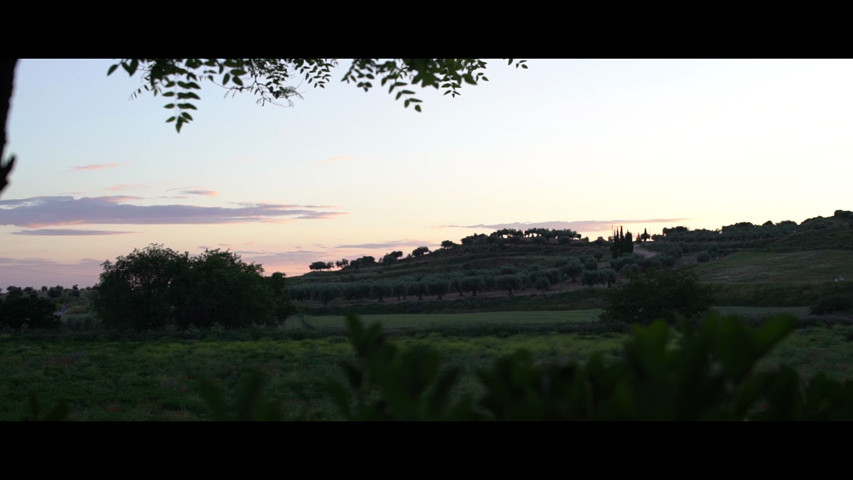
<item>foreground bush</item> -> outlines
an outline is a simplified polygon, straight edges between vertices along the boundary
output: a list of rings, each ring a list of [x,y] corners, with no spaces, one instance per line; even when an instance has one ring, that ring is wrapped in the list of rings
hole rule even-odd
[[[682,321],[677,329],[660,320],[648,326],[635,325],[621,352],[612,361],[612,352],[595,354],[585,362],[538,363],[531,353],[523,350],[501,357],[490,366],[473,371],[477,385],[470,385],[459,367],[446,367],[437,351],[421,346],[402,348],[388,341],[378,323],[365,327],[356,316],[347,317],[352,355],[343,365],[344,376],[328,379],[326,391],[345,419],[356,420],[684,420],[853,420],[853,381],[836,382],[821,372],[806,380],[789,366],[759,367],[763,359],[796,327],[794,317],[778,317],[764,322],[760,327],[752,327],[735,318],[710,314],[696,325]],[[229,395],[210,380],[199,379],[194,393],[204,401],[211,419],[217,420],[317,419],[313,410],[284,409],[282,401],[263,392],[268,373],[256,369],[249,372]],[[68,402],[43,406],[31,395],[29,418],[59,420],[68,418]],[[194,403],[185,393],[169,400],[184,406]]]
[[[386,341],[378,324],[365,328],[354,315],[347,318],[356,357],[344,366],[348,384],[332,380],[329,387],[346,418],[357,420],[853,420],[853,382],[837,382],[820,373],[806,384],[793,369],[783,365],[774,370],[756,371],[756,364],[795,327],[796,319],[785,316],[772,319],[755,329],[737,319],[709,314],[696,329],[682,321],[682,330],[676,333],[661,320],[646,326],[635,326],[621,359],[607,364],[598,353],[585,364],[537,365],[529,352],[523,351],[499,359],[492,368],[476,372],[485,392],[478,400],[467,396],[453,397],[460,376],[457,368],[441,369],[438,353],[424,348],[401,350]]]

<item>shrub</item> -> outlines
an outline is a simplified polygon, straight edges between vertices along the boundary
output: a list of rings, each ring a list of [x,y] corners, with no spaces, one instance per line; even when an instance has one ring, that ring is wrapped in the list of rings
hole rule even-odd
[[[60,327],[60,321],[54,313],[55,307],[53,302],[45,298],[41,298],[34,294],[25,294],[18,290],[11,291],[5,300],[0,303],[0,326],[16,329],[22,328],[37,328],[54,329]]]
[[[535,283],[535,288],[542,291],[543,292],[550,289],[551,285],[551,283],[548,278],[549,277],[542,276],[538,277]]]
[[[756,329],[737,319],[710,314],[694,329],[683,321],[679,340],[672,346],[670,328],[662,321],[634,328],[621,356],[608,364],[598,352],[585,363],[538,364],[526,349],[500,358],[491,367],[476,370],[480,394],[475,397],[469,394],[451,395],[460,386],[460,367],[444,367],[437,351],[422,346],[400,349],[386,340],[378,323],[365,328],[356,316],[347,316],[349,335],[357,357],[343,364],[345,383],[337,378],[328,379],[328,389],[346,419],[357,420],[673,420],[681,421],[806,420],[853,420],[853,381],[838,382],[819,372],[807,384],[794,369],[785,366],[757,371],[758,362],[796,327],[794,317],[773,317]]]
[[[602,319],[646,324],[656,319],[663,319],[671,323],[679,316],[690,318],[707,311],[710,307],[712,298],[710,288],[698,283],[694,275],[690,272],[666,269],[651,271],[646,277],[638,277],[610,291],[607,296],[607,307],[602,315]]]

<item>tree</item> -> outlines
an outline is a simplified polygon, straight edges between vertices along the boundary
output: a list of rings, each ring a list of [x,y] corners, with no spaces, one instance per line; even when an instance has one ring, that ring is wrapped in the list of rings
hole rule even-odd
[[[325,270],[330,269],[333,267],[333,263],[329,262],[315,261],[309,265],[309,269],[312,270]]]
[[[169,98],[165,107],[173,112],[166,123],[174,122],[177,132],[185,124],[193,120],[188,110],[198,110],[194,102],[201,99],[197,94],[201,89],[199,82],[207,81],[225,87],[233,94],[247,91],[257,96],[260,105],[285,101],[290,103],[292,98],[301,96],[296,88],[287,84],[295,78],[303,79],[315,87],[324,88],[331,78],[331,70],[339,65],[337,59],[252,59],[123,59],[109,68],[108,76],[120,67],[131,77],[140,72],[144,83],[133,95],[146,91]],[[396,93],[396,100],[403,99],[405,108],[413,104],[416,111],[421,111],[420,101],[408,87],[431,87],[444,90],[445,95],[457,96],[464,83],[476,85],[481,81],[489,81],[483,72],[488,62],[478,59],[354,59],[342,79],[345,83],[354,83],[364,91],[369,91],[376,80],[391,93]],[[525,61],[514,61],[510,59],[507,64],[527,69]]]
[[[194,119],[189,112],[196,110],[202,83],[209,82],[225,88],[233,95],[243,92],[248,92],[258,97],[258,104],[285,102],[290,103],[292,98],[300,96],[299,90],[288,83],[304,81],[313,86],[323,88],[331,80],[331,71],[340,62],[335,59],[120,59],[108,69],[107,74],[111,75],[121,67],[130,77],[140,73],[143,85],[133,93],[134,98],[145,91],[166,98],[165,107],[172,112],[165,122],[174,124],[177,131]],[[488,62],[478,59],[354,59],[341,80],[347,83],[355,83],[358,88],[369,92],[376,80],[407,107],[413,105],[416,111],[421,111],[420,101],[411,87],[443,89],[445,95],[458,96],[463,84],[477,85],[480,81],[489,81],[484,73]],[[15,161],[15,155],[5,158],[6,128],[17,58],[5,58],[0,60],[0,122],[3,128],[0,146],[0,194],[8,184],[8,178]],[[526,69],[526,61],[509,59],[507,64]]]
[[[403,256],[403,252],[401,251],[392,251],[392,252],[385,255],[383,257],[381,261],[384,264],[388,264],[393,263],[398,259]]]
[[[282,322],[296,313],[296,308],[291,301],[290,296],[286,289],[286,283],[285,274],[281,272],[275,272],[268,278],[268,282],[273,292],[276,304],[275,313],[276,320]]]
[[[5,300],[0,301],[0,327],[18,329],[26,325],[26,328],[44,328],[53,329],[60,327],[60,320],[54,315],[55,305],[51,300],[40,297],[36,294],[25,294],[21,288],[9,287]]]
[[[607,306],[601,318],[622,321],[630,323],[649,323],[657,319],[663,319],[671,323],[680,316],[690,318],[705,312],[710,308],[712,297],[710,289],[699,283],[694,274],[686,271],[659,269],[649,273],[646,277],[638,277],[610,291],[607,296]]]
[[[228,328],[246,327],[255,324],[274,324],[278,320],[277,314],[283,314],[287,307],[282,304],[283,285],[279,295],[275,294],[273,283],[283,281],[283,278],[270,282],[262,276],[263,270],[261,265],[243,262],[237,253],[215,249],[208,250],[189,260],[189,268],[182,271],[169,287],[169,299],[178,326],[184,328],[193,325],[197,327],[210,327],[217,323]]]
[[[182,255],[159,244],[152,244],[141,250],[136,249],[128,255],[118,257],[115,262],[106,261],[102,265],[103,269],[97,286],[94,307],[106,326],[118,328],[133,328],[140,330],[162,327],[172,319],[171,301],[169,297],[170,286],[178,277],[186,275],[189,264],[188,254]]]
[[[237,254],[228,251],[208,250],[196,257],[190,258],[188,253],[181,254],[157,244],[152,244],[142,250],[135,250],[127,256],[118,258],[115,263],[105,261],[96,292],[94,307],[106,326],[116,328],[133,328],[140,330],[159,328],[168,325],[208,327],[218,323],[226,327],[240,327],[255,324],[271,324],[284,319],[293,312],[284,289],[283,273],[268,279],[262,276],[263,270],[261,265],[243,262]]]
[[[412,251],[412,256],[415,257],[419,257],[429,253],[429,248],[425,246],[421,246],[423,247],[419,247]]]
[[[506,290],[508,294],[511,298],[513,290],[517,290],[521,288],[521,279],[518,275],[514,274],[507,274],[503,275],[498,275],[495,279],[495,283],[501,290]]]

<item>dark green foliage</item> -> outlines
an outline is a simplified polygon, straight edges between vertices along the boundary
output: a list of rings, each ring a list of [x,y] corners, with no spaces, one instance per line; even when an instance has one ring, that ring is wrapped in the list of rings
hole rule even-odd
[[[362,267],[371,266],[376,264],[376,259],[372,256],[364,256],[354,260],[349,263],[349,268],[357,269]]]
[[[710,259],[710,254],[706,251],[702,251],[697,254],[697,262],[700,263],[704,263],[709,261]]]
[[[176,279],[187,274],[189,263],[188,255],[182,255],[161,245],[153,244],[141,250],[136,249],[127,256],[117,258],[115,263],[108,261],[104,262],[99,284],[97,285],[94,308],[107,327],[143,330],[162,327],[172,320],[172,308],[169,285]]]
[[[633,252],[633,245],[632,234],[629,232],[624,234],[622,227],[620,226],[619,230],[613,232],[613,236],[611,238],[611,243],[610,248],[613,259],[619,258],[623,254]]]
[[[382,302],[386,296],[390,296],[393,292],[393,288],[388,282],[382,281],[376,281],[371,284],[370,289],[372,297]]]
[[[230,405],[224,396],[221,389],[209,379],[200,380],[196,386],[196,390],[205,403],[213,420],[218,421],[275,421],[283,419],[280,402],[268,398],[263,392],[263,387],[268,379],[266,374],[258,370],[251,370],[242,377],[235,391],[235,397]]]
[[[437,276],[433,276],[435,277],[431,277],[427,280],[427,284],[428,294],[436,296],[440,301],[444,295],[448,292],[449,288],[449,283],[447,279]]]
[[[585,270],[581,276],[581,283],[584,285],[593,286],[597,284],[605,284],[609,287],[615,283],[617,279],[616,271],[610,268],[603,268],[605,269],[591,270]]]
[[[658,269],[650,272],[645,276],[638,277],[625,284],[621,285],[609,292],[607,307],[602,315],[602,319],[635,323],[648,323],[660,318],[672,323],[677,317],[690,318],[707,311],[711,304],[712,295],[709,287],[699,284],[691,272],[666,269]]]
[[[280,298],[275,297],[272,287],[261,275],[263,271],[260,265],[243,263],[239,256],[233,253],[216,249],[207,251],[190,260],[188,269],[170,285],[169,292],[170,301],[175,310],[175,319],[178,326],[184,328],[193,325],[200,328],[212,326],[217,323],[229,328],[245,327],[254,324],[274,324]]]
[[[97,287],[94,308],[107,327],[143,330],[160,328],[172,323],[180,327],[210,327],[217,323],[225,327],[242,327],[254,324],[272,324],[283,320],[294,311],[285,292],[283,273],[267,279],[262,276],[263,269],[260,265],[244,263],[238,255],[227,251],[209,250],[194,258],[157,245],[151,245],[142,250],[135,250],[128,256],[118,258],[115,263],[106,262]]]
[[[292,97],[302,97],[296,87],[288,84],[304,81],[316,87],[324,88],[331,78],[331,70],[339,64],[337,59],[291,59],[255,58],[200,59],[122,59],[108,69],[108,76],[120,67],[131,77],[140,72],[144,84],[133,94],[134,98],[145,90],[167,98],[166,109],[171,111],[166,123],[174,123],[178,133],[183,125],[194,120],[189,111],[197,111],[196,102],[200,100],[201,84],[207,81],[217,84],[233,94],[247,91],[258,97],[258,103],[291,102]],[[354,59],[342,80],[366,91],[373,87],[373,80],[381,79],[381,85],[396,94],[396,99],[403,99],[404,106],[414,105],[415,111],[421,111],[421,100],[412,96],[416,93],[408,88],[418,87],[439,89],[452,96],[458,95],[463,83],[473,85],[487,80],[483,71],[487,61],[478,59],[440,59]],[[508,64],[527,69],[526,62],[509,60]],[[8,163],[10,168],[14,158]]]
[[[599,274],[597,270],[587,270],[582,271],[581,278],[581,284],[583,285],[592,286],[599,283],[603,283],[600,280],[601,276]]]
[[[402,251],[393,251],[383,256],[381,260],[382,264],[388,264],[393,263],[404,255]]]
[[[328,270],[332,268],[333,268],[334,264],[331,262],[314,261],[316,262],[312,262],[309,266],[309,269],[313,271],[316,270]]]
[[[484,291],[486,287],[486,283],[485,278],[481,275],[466,275],[462,280],[463,290],[470,293],[474,296],[476,296],[478,292]]]
[[[756,371],[757,364],[797,325],[794,317],[774,317],[755,329],[737,319],[710,314],[695,328],[683,321],[677,339],[663,320],[647,326],[635,326],[620,358],[607,364],[600,353],[594,354],[587,363],[537,364],[530,352],[522,350],[497,360],[491,368],[477,369],[476,376],[482,386],[479,398],[452,394],[461,373],[455,368],[441,369],[438,353],[423,347],[401,350],[387,342],[378,323],[365,328],[356,316],[347,317],[355,357],[343,365],[347,383],[330,379],[328,388],[345,417],[354,420],[661,420],[691,421],[794,420],[853,420],[853,382],[837,382],[820,373],[807,385],[793,369],[783,365],[774,370]]]
[[[39,297],[35,292],[25,294],[23,290],[10,287],[5,300],[0,301],[0,327],[16,329],[25,328],[54,329],[60,327],[60,321],[54,313],[56,309],[54,304],[51,300]]]
[[[451,390],[457,381],[460,371],[457,367],[441,369],[439,355],[433,350],[421,347],[402,350],[387,342],[378,323],[365,328],[357,317],[350,315],[346,318],[351,342],[355,350],[355,358],[342,364],[347,384],[335,379],[328,380],[328,389],[345,418],[352,420],[460,420],[470,418],[473,414],[469,400],[455,401],[451,399]]]
[[[272,290],[276,306],[274,314],[277,321],[282,322],[291,316],[295,315],[296,311],[296,307],[291,301],[290,295],[286,289],[286,283],[285,274],[280,272],[276,272],[266,279]]]
[[[508,295],[512,296],[513,290],[517,290],[521,288],[521,280],[517,274],[507,274],[503,275],[499,275],[495,277],[495,282],[498,288],[508,291]]]
[[[817,297],[812,303],[810,308],[812,313],[818,315],[853,311],[853,283],[845,280],[841,280],[824,285]]]
[[[632,253],[623,255],[618,258],[615,258],[609,261],[610,268],[614,269],[617,272],[621,272],[622,268],[627,265],[635,264],[643,258],[635,254]]]
[[[561,271],[573,281],[574,283],[584,270],[584,266],[576,259],[571,259],[565,266],[561,267]]]

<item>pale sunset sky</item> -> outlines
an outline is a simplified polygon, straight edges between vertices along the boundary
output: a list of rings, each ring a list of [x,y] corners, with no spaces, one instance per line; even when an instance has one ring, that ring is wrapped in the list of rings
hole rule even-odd
[[[267,274],[280,271],[291,277],[307,273],[309,263],[411,250],[502,228],[571,228],[594,240],[620,225],[633,232],[659,233],[665,227],[716,228],[738,222],[797,221],[853,208],[850,180],[853,173],[853,59],[530,59],[526,70],[509,67],[504,60],[489,60],[486,83],[464,86],[459,97],[442,96],[440,91],[419,91],[423,113],[406,108],[382,87],[366,92],[340,81],[350,62],[342,61],[326,89],[298,86],[303,95],[292,107],[258,106],[250,93],[232,97],[214,84],[204,84],[194,121],[176,133],[162,99],[147,93],[130,100],[142,81],[119,70],[107,77],[111,59],[22,59],[18,64],[7,132],[7,153],[19,157],[8,187],[0,195],[0,286],[95,286],[103,262],[154,243],[194,255],[215,247],[236,252],[246,261],[262,264]]]

